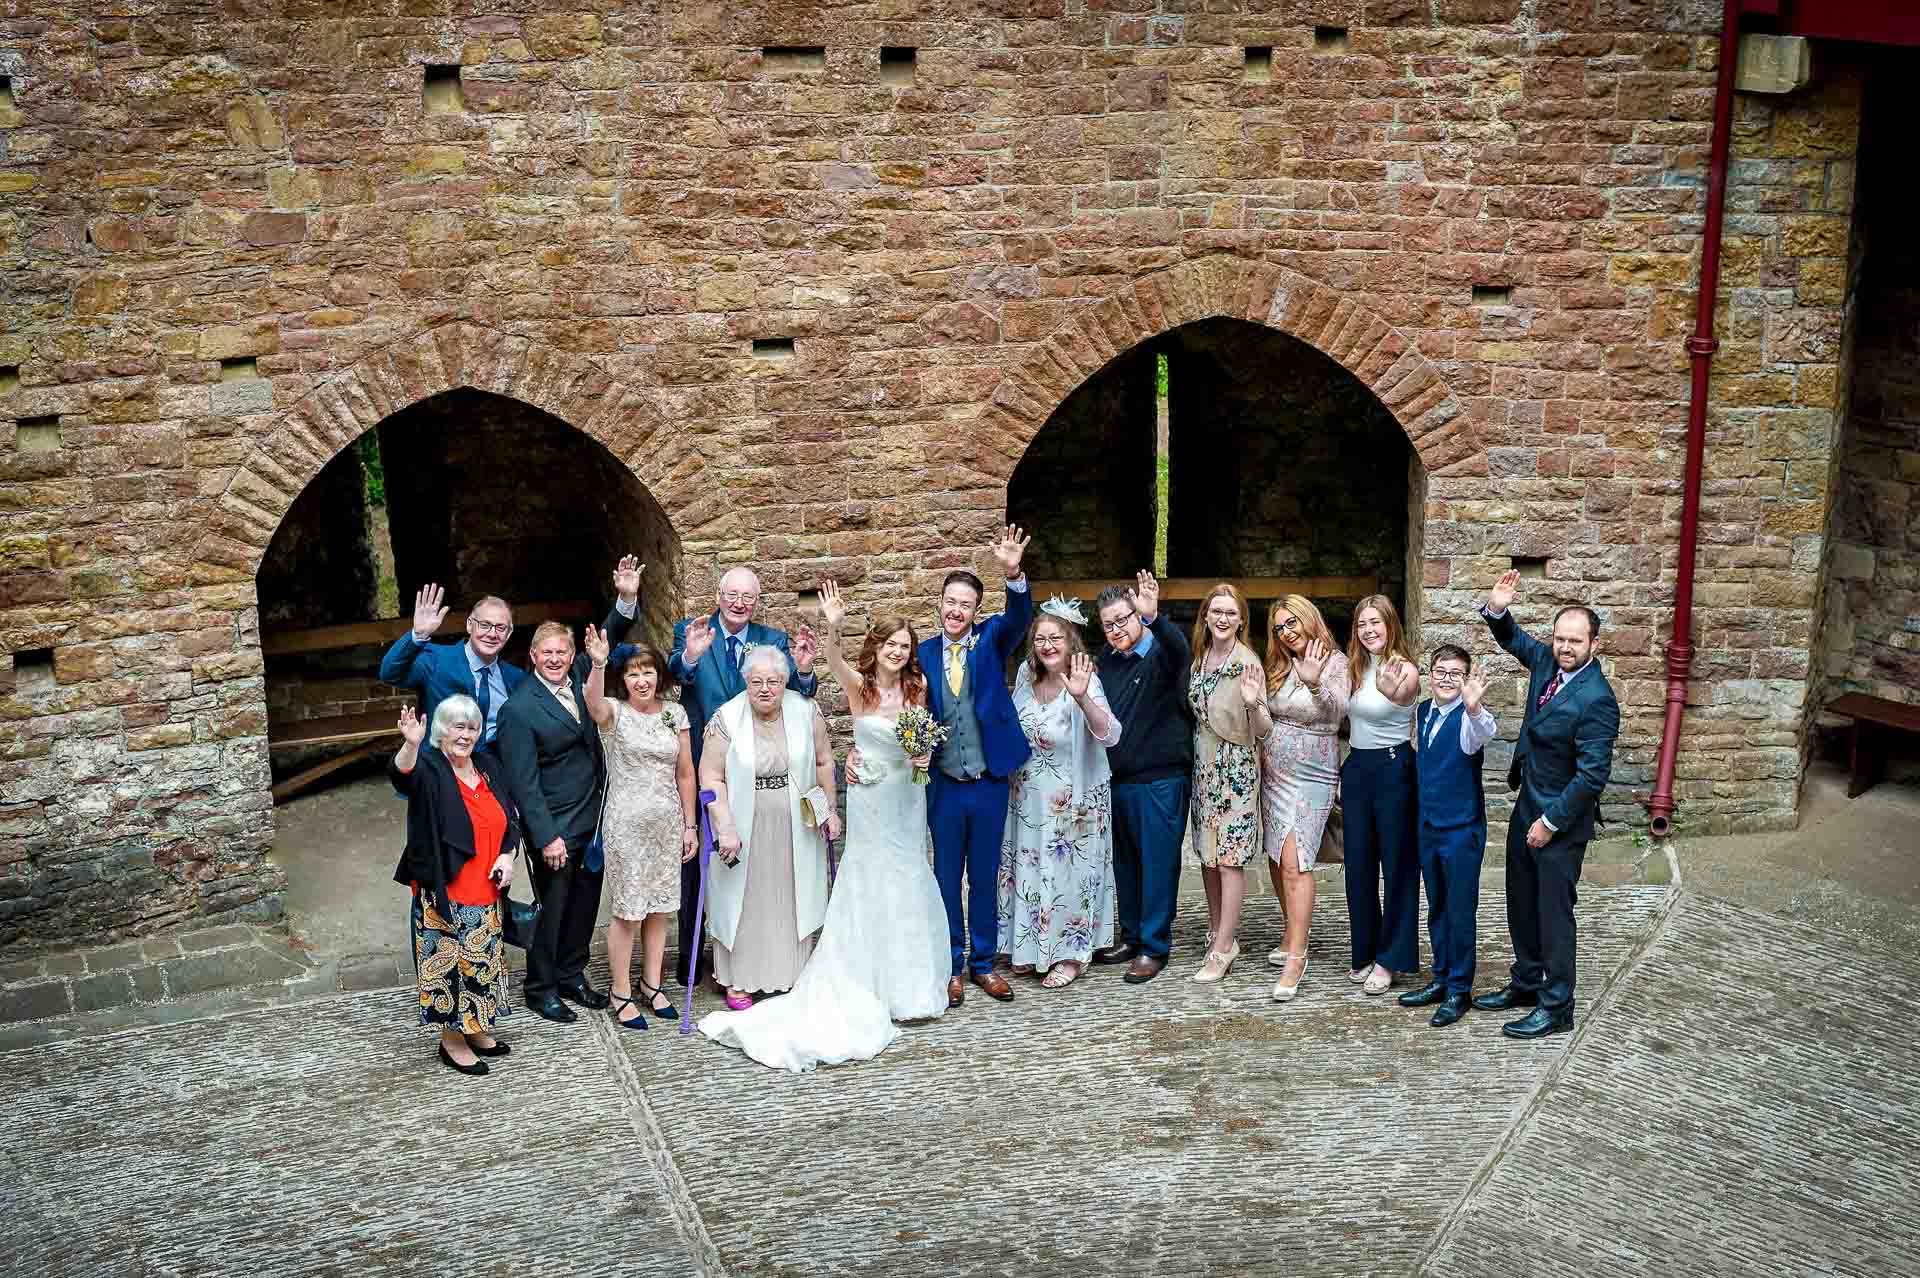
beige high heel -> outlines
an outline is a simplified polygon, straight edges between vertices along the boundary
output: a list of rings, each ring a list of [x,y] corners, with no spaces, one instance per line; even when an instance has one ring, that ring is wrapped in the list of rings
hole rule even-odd
[[[1281,966],[1294,957],[1301,958],[1302,966],[1299,977],[1290,985],[1285,982],[1284,978],[1274,986],[1272,993],[1273,1001],[1284,1002],[1293,1001],[1304,981],[1310,959],[1305,954],[1293,955],[1279,950],[1284,955]]]
[[[1213,983],[1222,980],[1230,971],[1233,964],[1240,955],[1241,949],[1237,939],[1231,951],[1224,954],[1210,950],[1206,954],[1202,967],[1189,979],[1198,983]]]

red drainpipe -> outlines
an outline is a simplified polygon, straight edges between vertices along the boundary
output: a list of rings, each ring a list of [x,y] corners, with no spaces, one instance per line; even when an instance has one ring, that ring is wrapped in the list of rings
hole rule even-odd
[[[1678,568],[1671,640],[1666,651],[1667,688],[1665,722],[1653,791],[1647,801],[1652,836],[1667,837],[1675,807],[1673,781],[1692,658],[1692,608],[1704,443],[1711,364],[1719,343],[1713,333],[1739,29],[1740,0],[1725,0],[1714,108],[1707,203],[1694,331],[1686,343],[1692,362]]]

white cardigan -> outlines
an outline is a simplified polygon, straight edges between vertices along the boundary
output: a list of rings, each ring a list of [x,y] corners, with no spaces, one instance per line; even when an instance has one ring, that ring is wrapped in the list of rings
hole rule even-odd
[[[755,804],[755,729],[747,694],[742,691],[717,711],[730,741],[725,767],[729,809],[742,846],[733,866],[714,856],[708,870],[708,930],[718,943],[733,949],[745,898]],[[797,934],[804,939],[822,926],[827,905],[828,876],[825,844],[821,832],[805,825],[799,797],[812,788],[815,747],[813,731],[815,708],[811,701],[790,690],[783,693],[782,711],[791,772],[786,792],[793,834],[793,863]]]

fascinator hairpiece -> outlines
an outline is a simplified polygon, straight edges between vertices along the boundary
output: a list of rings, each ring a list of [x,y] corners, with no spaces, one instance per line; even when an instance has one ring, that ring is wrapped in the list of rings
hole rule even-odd
[[[1085,626],[1087,620],[1079,599],[1068,599],[1057,594],[1041,605],[1041,612],[1072,622],[1077,625]]]

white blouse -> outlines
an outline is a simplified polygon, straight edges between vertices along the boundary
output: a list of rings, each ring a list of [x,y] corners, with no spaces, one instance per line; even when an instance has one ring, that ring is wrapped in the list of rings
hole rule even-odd
[[[1349,698],[1348,711],[1351,727],[1350,742],[1352,749],[1380,749],[1407,744],[1411,740],[1414,706],[1398,706],[1376,688],[1377,659],[1370,657],[1362,681]]]

